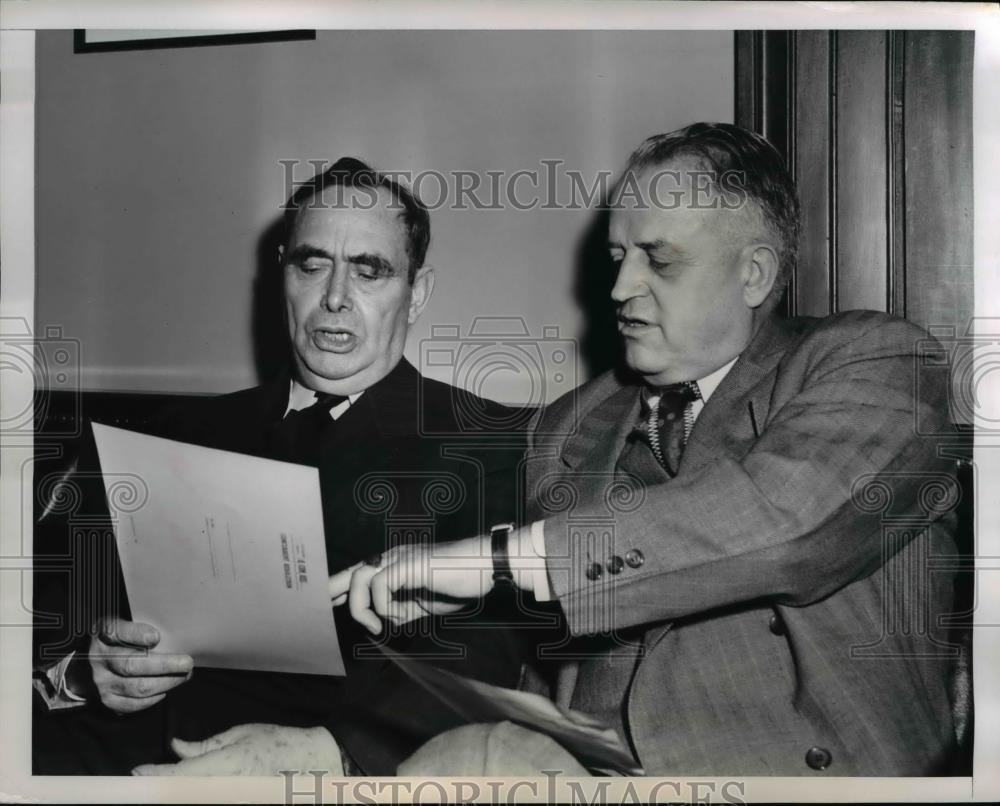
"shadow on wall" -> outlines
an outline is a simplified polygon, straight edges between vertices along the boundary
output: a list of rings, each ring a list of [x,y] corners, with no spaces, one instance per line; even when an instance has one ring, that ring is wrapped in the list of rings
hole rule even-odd
[[[289,371],[291,358],[285,315],[282,272],[278,258],[278,251],[284,240],[284,228],[282,216],[278,216],[264,230],[257,242],[256,259],[257,264],[254,281],[251,328],[255,369],[259,383],[266,382]]]
[[[621,343],[611,293],[615,278],[614,267],[608,253],[607,241],[610,212],[603,204],[595,212],[589,224],[582,234],[575,253],[575,266],[574,297],[583,314],[584,325],[580,335],[579,354],[587,377],[592,378],[621,364]]]

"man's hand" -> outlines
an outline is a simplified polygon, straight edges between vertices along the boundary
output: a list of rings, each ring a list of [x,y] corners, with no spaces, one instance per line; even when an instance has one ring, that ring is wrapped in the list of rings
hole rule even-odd
[[[330,595],[335,607],[347,603],[353,618],[374,634],[380,634],[382,627],[380,617],[396,624],[404,624],[427,615],[455,612],[487,594],[493,587],[490,536],[486,535],[448,543],[406,545],[393,548],[384,554],[379,565],[357,564],[335,574],[330,579]]]
[[[189,655],[173,654],[159,654],[151,651],[159,641],[159,634],[152,625],[116,619],[105,619],[91,642],[89,660],[94,684],[104,705],[118,714],[131,713],[145,709],[161,701],[168,691],[190,679],[193,668],[193,660]]]
[[[133,775],[207,776],[218,775],[277,775],[281,771],[325,770],[338,777],[344,774],[340,749],[332,736],[324,727],[298,728],[267,724],[247,724],[237,726],[202,741],[190,742],[174,738],[170,745],[181,761],[171,764],[142,764],[131,771]]]

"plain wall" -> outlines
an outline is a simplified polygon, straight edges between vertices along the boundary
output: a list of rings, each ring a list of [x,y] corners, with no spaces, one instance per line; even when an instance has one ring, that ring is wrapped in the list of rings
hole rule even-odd
[[[298,160],[292,177],[301,182],[314,173],[308,162],[355,154],[383,170],[492,172],[545,171],[542,160],[561,160],[557,196],[569,197],[565,170],[578,170],[589,184],[600,170],[618,172],[627,153],[645,137],[699,120],[733,121],[733,34],[725,31],[594,32],[319,31],[316,40],[74,55],[71,31],[39,32],[37,43],[37,328],[60,327],[65,338],[79,340],[83,388],[131,391],[224,392],[256,384],[275,363],[282,335],[272,320],[278,287],[271,263],[274,243],[266,236],[291,188],[281,160]],[[577,292],[604,234],[594,209],[460,210],[449,207],[433,210],[430,261],[438,272],[434,297],[410,336],[406,356],[425,372],[512,402],[549,401],[601,366],[576,354],[596,295]],[[515,339],[485,364],[470,358],[469,328],[479,316],[520,318],[518,323],[487,322],[493,330],[525,326],[529,340]],[[428,204],[440,196],[439,184],[428,179],[419,186]],[[544,183],[536,197],[544,203],[551,189]],[[464,361],[456,376],[446,364]],[[466,346],[454,350],[456,332]]]

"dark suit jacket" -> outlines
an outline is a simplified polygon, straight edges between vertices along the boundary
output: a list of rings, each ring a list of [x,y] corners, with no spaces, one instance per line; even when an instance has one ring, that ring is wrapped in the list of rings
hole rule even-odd
[[[955,740],[947,688],[956,650],[947,643],[941,617],[952,609],[953,574],[940,564],[954,554],[952,510],[959,500],[953,460],[938,457],[938,443],[949,434],[945,368],[924,369],[914,358],[914,345],[928,334],[901,320],[865,311],[823,318],[767,321],[707,403],[696,422],[676,477],[670,480],[655,463],[639,464],[631,479],[614,469],[639,414],[639,387],[604,375],[551,406],[539,423],[527,466],[531,517],[543,519],[551,582],[574,636],[591,636],[561,649],[587,655],[558,669],[557,699],[616,720],[648,774],[777,775],[829,775],[922,775],[940,773]]]
[[[329,566],[333,572],[399,542],[452,539],[481,533],[513,511],[516,477],[523,451],[518,412],[421,376],[404,360],[384,379],[369,389],[324,433],[319,466]],[[347,669],[347,678],[196,669],[192,680],[171,692],[158,708],[164,748],[169,737],[202,738],[239,723],[262,722],[304,726],[324,724],[364,773],[392,775],[397,764],[425,740],[460,721],[383,656],[366,632],[340,607],[334,614]],[[454,671],[510,687],[517,686],[522,653],[512,633],[487,626],[512,604],[492,597],[479,612],[411,625],[392,633],[388,645]],[[165,414],[156,430],[160,435],[216,448],[268,457],[268,432],[286,413],[289,385],[287,376],[265,386],[200,401]],[[156,723],[156,715],[142,714],[143,723]]]

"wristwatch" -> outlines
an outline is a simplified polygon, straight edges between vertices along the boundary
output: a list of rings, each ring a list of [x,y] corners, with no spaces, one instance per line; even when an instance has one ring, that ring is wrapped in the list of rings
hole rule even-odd
[[[505,585],[509,587],[514,587],[514,580],[509,557],[508,543],[510,534],[516,527],[513,523],[505,523],[492,526],[490,530],[493,571],[492,577],[495,585]]]

